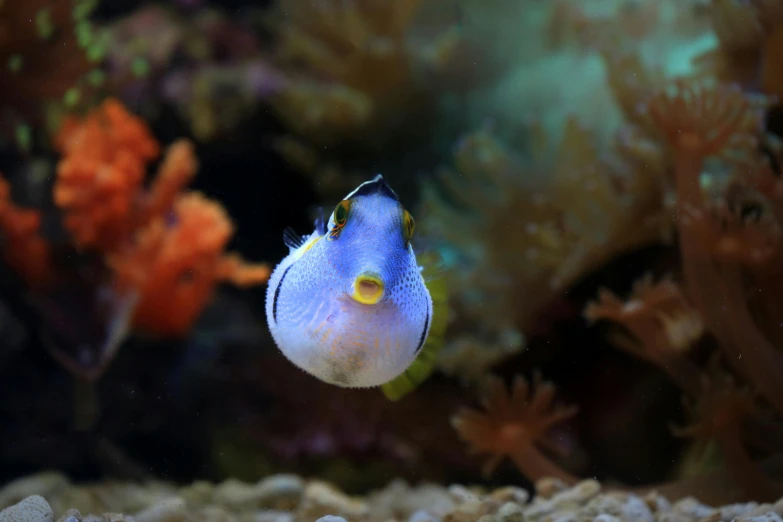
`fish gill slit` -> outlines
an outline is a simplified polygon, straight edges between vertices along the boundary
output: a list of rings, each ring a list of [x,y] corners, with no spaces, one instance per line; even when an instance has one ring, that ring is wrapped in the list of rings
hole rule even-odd
[[[293,265],[292,264],[285,270],[275,291],[273,302],[273,319],[276,324],[277,322],[277,312],[278,302],[282,285],[289,271]]]
[[[424,327],[422,331],[418,345],[414,354],[418,354],[422,348],[424,344],[430,320],[430,313],[427,309],[426,314]]]

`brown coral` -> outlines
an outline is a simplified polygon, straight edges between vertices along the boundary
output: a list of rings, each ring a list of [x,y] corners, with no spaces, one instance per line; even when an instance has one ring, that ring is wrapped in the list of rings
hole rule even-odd
[[[743,92],[737,88],[720,85],[714,87],[679,79],[671,87],[662,89],[648,100],[642,110],[657,128],[672,152],[678,200],[680,204],[694,204],[702,199],[700,179],[701,167],[705,158],[719,154],[728,149],[747,147],[749,134],[759,129],[760,115]]]
[[[741,423],[756,413],[756,406],[751,388],[738,384],[735,378],[721,367],[719,358],[714,357],[701,379],[701,392],[697,400],[684,401],[692,421],[690,425],[676,430],[676,435],[695,438],[702,441],[716,439],[727,468],[746,491],[752,491],[756,499],[763,500],[773,500],[778,498],[783,490],[783,484],[766,476],[752,458],[747,448],[741,428]]]
[[[618,345],[636,356],[661,366],[682,389],[695,393],[700,377],[699,368],[685,358],[688,351],[704,332],[704,326],[699,312],[693,308],[674,281],[667,279],[654,283],[650,274],[635,283],[630,298],[624,302],[607,290],[600,290],[597,302],[589,303],[585,310],[585,316],[589,321],[610,320],[625,327],[631,335],[630,338],[617,336]]]
[[[462,409],[452,419],[452,424],[462,439],[470,445],[470,453],[490,453],[490,458],[484,467],[484,472],[489,475],[504,457],[509,457],[527,478],[534,481],[550,477],[560,479],[569,484],[575,484],[578,479],[551,460],[537,447],[540,446],[550,451],[558,452],[560,448],[546,436],[553,426],[576,414],[576,407],[554,406],[555,386],[549,382],[543,382],[538,375],[530,385],[522,376],[516,376],[510,394],[501,380],[496,377],[488,377],[482,399],[484,413],[471,409]]]
[[[350,127],[362,127],[376,109],[375,104],[393,101],[396,106],[405,102],[398,96],[410,87],[412,80],[412,58],[407,40],[407,33],[413,17],[419,8],[420,0],[361,2],[282,0],[278,9],[285,14],[279,30],[279,56],[284,62],[304,64],[314,75],[328,78],[337,85],[302,82],[294,82],[276,103],[284,115],[296,116],[309,115],[305,120],[310,128],[318,128],[346,117],[352,122]],[[331,118],[316,117],[311,108],[318,99],[331,102],[322,106],[336,112]],[[286,117],[288,123],[295,123],[291,117]]]
[[[702,74],[713,75],[723,82],[735,82],[745,87],[754,89],[760,86],[766,94],[779,96],[783,95],[783,82],[779,73],[779,61],[783,47],[783,7],[775,0],[752,0],[748,1],[728,0],[713,0],[708,4],[707,12],[719,44],[717,48],[707,52],[696,59],[696,65]]]
[[[741,388],[714,364],[705,369],[686,356],[687,349],[703,328],[715,338],[724,355],[744,381],[780,411],[783,397],[774,382],[783,368],[778,330],[782,311],[772,296],[783,280],[778,266],[782,250],[778,183],[756,145],[762,133],[760,111],[769,101],[750,97],[735,87],[710,84],[700,80],[676,79],[670,87],[663,87],[644,104],[637,124],[653,139],[657,139],[667,152],[661,157],[669,161],[676,204],[672,205],[679,238],[685,293],[670,280],[653,286],[649,278],[636,285],[631,299],[625,303],[605,292],[585,311],[589,319],[608,319],[626,327],[633,339],[620,339],[620,346],[664,369],[699,407],[700,423],[681,433],[716,439],[729,468],[744,489],[771,497],[780,492],[780,486],[763,475],[749,457],[748,446],[770,448],[758,435],[760,430],[776,430],[776,424],[751,393],[736,391]]]
[[[333,0],[314,2],[306,0],[279,0],[272,22],[277,39],[277,57],[288,72],[288,82],[272,100],[272,106],[290,129],[314,144],[335,144],[341,139],[357,139],[364,143],[382,143],[382,139],[395,132],[403,116],[411,114],[430,100],[427,90],[420,85],[415,76],[417,68],[423,65],[436,69],[444,64],[454,49],[456,33],[446,31],[428,45],[415,44],[410,40],[413,22],[422,4],[421,0],[388,0],[348,2]]]
[[[426,189],[423,200],[423,232],[443,240],[448,250],[455,253],[454,269],[449,274],[452,287],[470,289],[457,295],[454,301],[459,314],[478,323],[482,331],[479,336],[488,349],[501,346],[507,332],[520,329],[526,333],[535,325],[539,311],[578,279],[617,255],[665,239],[672,221],[665,219],[660,163],[648,162],[638,147],[619,144],[613,151],[602,154],[588,129],[572,118],[567,121],[562,138],[555,141],[547,137],[541,125],[534,123],[528,127],[530,139],[525,148],[531,151],[526,157],[516,154],[488,128],[464,137],[455,153],[453,170],[441,174],[438,185]],[[444,357],[451,351],[447,344]]]
[[[270,26],[276,38],[276,58],[285,76],[280,87],[270,98],[272,108],[291,134],[276,138],[276,147],[286,161],[309,177],[317,180],[316,187],[327,199],[338,198],[355,186],[352,180],[368,176],[362,166],[357,173],[348,171],[333,154],[336,150],[352,149],[351,155],[371,153],[373,162],[377,164],[379,154],[404,144],[416,142],[425,135],[427,126],[422,118],[435,114],[431,109],[437,93],[431,82],[453,55],[460,36],[460,31],[445,29],[423,43],[414,37],[414,21],[427,3],[417,0],[339,1],[278,0],[269,18]],[[419,120],[419,125],[412,127],[404,123]]]
[[[77,85],[80,78],[92,68],[86,47],[95,44],[96,39],[86,19],[91,7],[90,2],[83,0],[34,0],[26,1],[2,0],[0,5],[0,89],[3,93],[4,102],[22,110],[37,109],[37,104],[61,97],[69,89]],[[99,48],[93,48],[92,59],[100,57]]]
[[[758,132],[759,116],[742,92],[725,87],[695,88],[679,82],[675,94],[660,93],[648,105],[650,115],[667,139],[674,157],[674,173],[681,219],[677,220],[684,274],[689,294],[702,313],[712,333],[716,335],[725,353],[776,407],[783,412],[783,396],[777,383],[778,377],[783,370],[783,355],[768,342],[745,304],[747,292],[743,264],[727,262],[726,255],[738,256],[736,228],[720,230],[716,225],[713,207],[701,189],[700,177],[706,156],[724,154],[738,142],[745,153],[752,154],[743,145],[752,142],[752,132]],[[758,235],[751,236],[757,229],[748,223],[743,239],[745,245],[759,244]],[[753,350],[746,350],[745,346],[754,346]],[[705,249],[705,242],[714,247]]]

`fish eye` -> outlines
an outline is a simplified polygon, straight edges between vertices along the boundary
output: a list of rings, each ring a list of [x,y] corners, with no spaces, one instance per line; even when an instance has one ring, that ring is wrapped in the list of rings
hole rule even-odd
[[[409,212],[405,209],[403,217],[403,227],[406,243],[410,242],[415,230],[415,221]]]
[[[342,228],[346,223],[351,206],[351,200],[342,200],[336,207],[333,213],[333,218],[334,226],[329,234],[330,239],[337,239]]]
[[[334,221],[337,226],[344,226],[347,219],[349,208],[350,210],[350,201],[344,200],[339,203],[336,208],[334,212]]]

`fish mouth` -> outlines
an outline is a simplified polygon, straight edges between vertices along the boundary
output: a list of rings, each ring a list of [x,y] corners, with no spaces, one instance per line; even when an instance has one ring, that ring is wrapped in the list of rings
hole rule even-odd
[[[351,296],[354,300],[362,304],[369,305],[377,304],[382,298],[384,294],[384,285],[383,281],[377,274],[373,273],[365,272],[356,277],[353,284],[353,290]]]

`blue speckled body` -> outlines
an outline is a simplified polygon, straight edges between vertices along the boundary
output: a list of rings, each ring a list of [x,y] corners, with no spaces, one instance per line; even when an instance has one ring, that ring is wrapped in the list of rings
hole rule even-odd
[[[428,334],[432,316],[432,300],[420,272],[414,252],[405,233],[405,211],[396,196],[380,176],[362,185],[345,198],[350,201],[350,214],[336,237],[331,237],[336,225],[333,214],[326,231],[317,229],[282,260],[271,276],[267,292],[266,313],[271,333],[281,351],[295,365],[323,381],[343,387],[373,387],[386,383],[401,374],[412,363]],[[355,299],[357,280],[363,274],[370,274],[384,283],[382,297],[375,304],[366,304]]]

